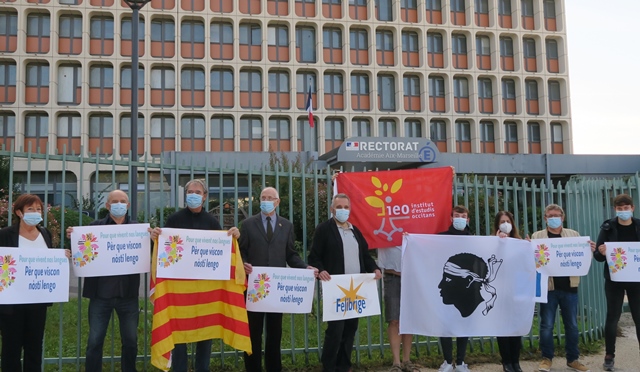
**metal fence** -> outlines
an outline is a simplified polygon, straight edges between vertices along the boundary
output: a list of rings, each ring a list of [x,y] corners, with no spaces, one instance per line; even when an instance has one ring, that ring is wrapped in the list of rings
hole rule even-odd
[[[162,226],[166,215],[182,202],[184,185],[190,178],[205,178],[209,184],[208,206],[226,228],[239,225],[247,217],[259,211],[259,192],[266,184],[279,190],[281,199],[279,213],[292,221],[296,227],[297,245],[302,256],[306,257],[315,226],[329,216],[328,207],[331,195],[331,170],[300,162],[289,161],[273,156],[269,165],[256,167],[209,163],[206,167],[197,167],[187,164],[169,164],[162,162],[134,162],[103,157],[87,157],[0,151],[0,157],[8,160],[8,180],[0,180],[0,184],[17,193],[25,192],[39,194],[46,205],[57,204],[63,206],[58,223],[60,244],[65,245],[64,231],[72,215],[82,209],[82,214],[97,218],[105,195],[112,189],[138,190],[139,210],[138,220]],[[454,203],[466,205],[470,209],[472,230],[478,235],[489,235],[494,214],[500,210],[509,210],[513,213],[523,236],[544,228],[543,213],[545,205],[552,202],[563,206],[567,215],[566,226],[596,239],[600,223],[613,214],[612,197],[622,192],[631,194],[637,204],[640,199],[639,174],[613,179],[591,179],[575,176],[569,180],[548,185],[542,180],[521,178],[514,179],[458,175],[454,183]],[[57,304],[50,310],[45,341],[45,365],[55,365],[56,370],[82,370],[86,340],[86,300],[77,299],[74,305]],[[283,337],[283,356],[289,356],[293,364],[314,364],[318,362],[323,335],[317,295],[312,314],[285,316],[285,329]],[[598,263],[583,280],[579,290],[579,328],[584,342],[602,338],[606,308],[600,267]],[[365,358],[380,358],[389,346],[386,337],[386,326],[381,316],[361,320],[356,342],[356,359],[358,363]],[[143,370],[152,370],[149,361],[150,348],[151,306],[146,299],[148,291],[146,286],[141,293],[141,318],[139,332],[139,361]],[[106,345],[105,363],[109,363],[112,371],[119,369],[119,336],[113,321]],[[219,365],[241,363],[241,354],[220,343],[215,343],[212,356]],[[414,338],[414,352],[419,355],[439,353],[437,338],[418,336]],[[494,350],[493,338],[471,339],[470,349]],[[128,171],[133,164],[139,168],[139,185],[135,187],[129,183]],[[533,331],[525,338],[525,347],[534,348],[538,333]],[[82,281],[75,278],[72,286],[75,293],[81,293]],[[559,343],[563,338],[559,316],[555,333]],[[9,214],[14,195],[10,192],[4,201]],[[78,224],[85,223],[82,218],[75,218]]]

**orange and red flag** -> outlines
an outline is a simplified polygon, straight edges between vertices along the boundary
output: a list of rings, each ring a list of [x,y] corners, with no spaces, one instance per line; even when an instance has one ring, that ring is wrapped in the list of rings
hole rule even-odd
[[[222,339],[224,343],[236,349],[251,353],[251,346],[244,293],[246,289],[246,277],[237,242],[233,239],[231,280],[200,280],[166,279],[156,277],[156,264],[152,264],[151,281],[151,299],[154,304],[151,341],[151,364],[164,371],[168,371],[171,365],[171,352],[176,344],[195,342],[210,339]],[[154,242],[153,263],[157,262],[157,242]]]
[[[434,234],[447,229],[451,223],[453,170],[450,166],[440,168],[385,171],[339,173],[336,179],[336,192],[348,194],[351,202],[351,212],[349,221],[361,231],[367,241],[370,249],[390,247],[402,245],[402,232],[428,234]]]

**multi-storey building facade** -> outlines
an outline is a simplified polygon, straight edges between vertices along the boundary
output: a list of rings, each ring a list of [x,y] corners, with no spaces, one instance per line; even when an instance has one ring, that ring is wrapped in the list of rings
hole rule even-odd
[[[0,147],[14,141],[17,149],[126,157],[131,147],[131,96],[139,94],[138,149],[147,159],[160,156],[163,151],[316,151],[321,154],[339,146],[347,137],[428,137],[444,152],[499,153],[572,153],[572,146],[564,0],[153,0],[140,11],[140,90],[131,92],[131,10],[119,0],[3,0],[0,9]],[[316,126],[310,129],[305,110],[307,91],[311,90]]]

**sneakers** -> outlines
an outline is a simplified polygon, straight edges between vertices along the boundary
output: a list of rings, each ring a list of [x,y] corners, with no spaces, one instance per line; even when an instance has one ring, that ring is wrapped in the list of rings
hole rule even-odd
[[[457,372],[470,372],[468,365],[463,362],[461,365],[456,365],[455,370]]]
[[[438,370],[438,372],[453,372],[454,370],[454,369],[453,365],[448,363],[445,361],[444,361]]]
[[[606,371],[613,371],[614,369],[614,356],[610,354],[607,354],[605,357],[603,365],[603,369]]]
[[[542,372],[548,372],[551,370],[552,362],[551,360],[547,358],[543,358],[539,365],[539,369],[538,370]]]
[[[590,372],[590,369],[577,360],[575,360],[571,362],[567,362],[567,367],[575,371],[584,372]]]

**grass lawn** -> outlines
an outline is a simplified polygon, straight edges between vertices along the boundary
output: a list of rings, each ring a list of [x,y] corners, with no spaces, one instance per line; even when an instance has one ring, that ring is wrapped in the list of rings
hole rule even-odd
[[[68,303],[56,304],[49,308],[45,333],[45,371],[84,371],[84,359],[88,329],[87,314],[88,300],[71,299]],[[307,371],[320,371],[318,345],[323,343],[325,326],[318,318],[315,304],[313,314],[297,315],[285,314],[283,320],[283,335],[282,344],[284,368],[288,370]],[[371,317],[361,319],[356,341],[356,349],[353,354],[353,360],[360,360],[357,370],[381,369],[391,365],[391,355],[386,334],[386,323],[381,324],[382,317]],[[138,329],[138,371],[157,371],[144,356],[150,354],[150,337],[152,310],[150,303],[140,300],[141,313],[148,316],[141,317]],[[416,336],[414,340],[412,355],[416,361],[426,367],[437,368],[442,362],[436,337]],[[221,371],[243,371],[244,367],[241,353],[224,345],[217,339],[213,346],[212,370]],[[473,338],[466,358],[468,363],[489,362],[500,362],[497,346],[493,338]],[[104,371],[120,371],[119,361],[110,359],[112,355],[118,357],[120,353],[120,338],[117,320],[115,316],[109,327],[104,346],[105,363]],[[540,358],[537,337],[524,336],[523,342],[522,359],[533,359]],[[600,349],[602,342],[592,340],[585,344],[581,336],[581,353],[588,354]],[[557,354],[564,355],[564,345],[556,343]],[[532,334],[537,336],[538,324],[537,319],[533,324]],[[295,351],[291,350],[291,344],[295,345]]]

